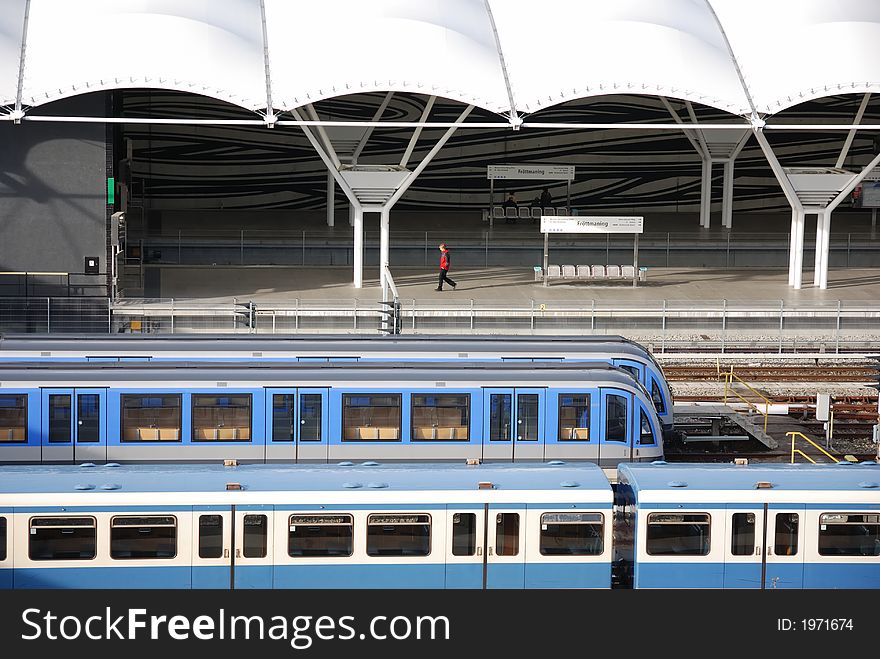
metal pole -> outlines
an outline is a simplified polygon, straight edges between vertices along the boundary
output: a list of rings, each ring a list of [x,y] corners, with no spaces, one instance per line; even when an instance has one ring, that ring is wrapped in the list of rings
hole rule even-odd
[[[671,233],[667,232],[666,251],[666,267],[669,268],[670,250],[670,234]]]
[[[610,258],[609,254],[610,250],[610,234],[606,233],[606,257],[605,261],[606,267],[609,263]]]
[[[571,215],[571,180],[568,178],[566,182],[567,186],[567,198],[566,207]]]
[[[731,236],[730,232],[728,232],[727,236],[727,240],[726,263],[726,267],[729,268],[730,266],[730,244]]]
[[[711,188],[712,162],[707,153],[702,160],[701,194],[700,217],[700,223],[702,228],[710,228],[711,222]]]
[[[174,307],[174,300],[172,297],[170,300],[170,309],[171,313],[170,324],[170,328],[172,335],[174,332],[174,322],[175,318]]]
[[[637,287],[639,275],[638,259],[639,241],[639,233],[634,233],[633,260],[634,273],[633,282],[633,288]]]
[[[595,299],[591,299],[591,333],[595,333]]]
[[[306,233],[303,229],[301,239],[302,259],[302,265],[305,265],[305,261],[306,247],[305,248],[306,240]]]
[[[782,354],[783,350],[783,330],[784,308],[784,300],[780,300],[779,321],[779,354]]]
[[[489,224],[490,228],[494,228],[494,179],[490,179],[489,198]]]
[[[547,275],[549,259],[549,233],[545,233],[544,236],[543,263],[543,286],[548,287],[548,279]]]
[[[389,229],[390,227],[390,209],[384,206],[380,212],[380,260],[379,258],[380,280],[384,302],[388,300],[388,283],[386,275],[386,269],[389,265],[390,241]]]
[[[722,299],[722,322],[721,345],[721,352],[723,355],[725,348],[726,331],[727,309],[727,303],[726,299]]]
[[[428,265],[428,233],[426,230],[425,234],[424,245],[424,266],[427,267]]]
[[[328,170],[327,175],[326,208],[326,221],[328,227],[335,227],[335,180],[332,173]]]
[[[354,251],[353,258],[354,280],[353,282],[354,288],[359,289],[363,287],[363,261],[364,255],[363,244],[364,240],[363,231],[363,211],[360,205],[354,207]]]
[[[46,317],[47,323],[47,333],[50,333],[50,299],[51,298],[47,297],[47,313]]]
[[[665,353],[666,332],[667,316],[667,302],[665,298],[662,303],[662,347],[661,351]]]
[[[835,353],[839,353],[840,336],[841,318],[841,300],[838,299],[837,304],[836,328],[835,337]]]
[[[851,233],[847,233],[847,242],[846,263],[846,267],[849,268],[850,262],[851,237]]]
[[[178,233],[178,265],[182,264],[181,257],[181,231],[179,228]]]
[[[489,240],[489,234],[488,230],[485,234],[485,240],[484,259],[484,263],[486,268],[488,268],[488,262]]]
[[[244,229],[240,230],[240,265],[243,265],[243,239]]]
[[[871,230],[873,234],[876,230],[877,224],[877,207],[873,208],[872,209],[871,222],[872,222],[871,226]]]

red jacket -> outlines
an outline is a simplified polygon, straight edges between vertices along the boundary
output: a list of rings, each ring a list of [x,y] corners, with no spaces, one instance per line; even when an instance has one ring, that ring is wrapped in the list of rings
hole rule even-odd
[[[449,270],[450,264],[450,258],[449,251],[447,250],[441,253],[440,266],[440,270]]]

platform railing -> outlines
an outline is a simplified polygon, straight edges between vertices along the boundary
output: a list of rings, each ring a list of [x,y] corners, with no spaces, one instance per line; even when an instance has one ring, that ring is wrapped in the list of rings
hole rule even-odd
[[[790,431],[785,434],[791,437],[791,464],[795,464],[795,455],[797,454],[805,458],[810,462],[814,464],[818,463],[798,448],[796,450],[795,443],[797,439],[802,439],[811,445],[827,457],[834,463],[839,462],[839,459],[824,449],[818,444],[799,431]]]

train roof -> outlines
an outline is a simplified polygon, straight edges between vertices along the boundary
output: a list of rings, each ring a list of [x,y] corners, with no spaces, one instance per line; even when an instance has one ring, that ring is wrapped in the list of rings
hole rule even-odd
[[[629,373],[603,362],[580,361],[558,362],[459,362],[455,361],[333,362],[211,362],[164,361],[158,362],[26,362],[0,363],[0,383],[38,383],[69,381],[111,382],[122,379],[164,382],[188,381],[235,382],[287,383],[298,380],[321,381],[372,382],[392,378],[391,382],[424,381],[445,382],[478,380],[483,384],[498,381],[539,382],[546,385],[593,381],[643,388]]]
[[[478,491],[481,483],[492,483],[491,491],[551,491],[572,493],[590,491],[590,500],[611,501],[611,487],[601,468],[590,462],[569,463],[555,461],[547,463],[497,464],[435,464],[413,463],[380,464],[373,462],[314,465],[304,464],[276,465],[256,464],[228,467],[220,465],[98,465],[91,464],[55,466],[0,466],[0,505],[9,505],[9,495],[52,493],[93,493],[111,489],[103,494],[201,492],[226,493],[228,483],[239,483],[245,492],[356,492],[360,497],[375,492]]]
[[[556,336],[526,336],[502,335],[450,337],[442,335],[366,335],[296,335],[232,336],[228,334],[206,335],[139,335],[135,334],[109,335],[103,334],[67,335],[63,336],[0,335],[0,353],[39,351],[49,357],[54,353],[73,353],[106,354],[139,352],[146,356],[166,352],[215,353],[224,351],[246,353],[282,352],[294,357],[298,354],[308,355],[332,352],[354,355],[382,351],[401,353],[430,351],[459,353],[458,358],[467,358],[470,353],[509,353],[513,357],[526,353],[545,357],[554,353],[561,358],[571,353],[610,351],[653,359],[647,349],[637,343],[618,335]]]
[[[618,465],[618,481],[627,483],[639,493],[639,500],[646,502],[673,499],[677,500],[721,501],[734,495],[737,500],[785,499],[786,493],[811,491],[817,500],[835,493],[865,492],[867,499],[880,502],[880,464],[873,461],[855,464],[814,465],[802,464],[756,464],[744,465],[722,464],[646,464],[626,463]]]

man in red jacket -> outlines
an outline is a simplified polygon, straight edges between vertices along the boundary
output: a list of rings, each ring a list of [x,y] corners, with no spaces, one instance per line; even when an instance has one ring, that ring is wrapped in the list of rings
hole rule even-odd
[[[445,244],[440,244],[439,247],[441,254],[439,275],[437,288],[434,290],[442,291],[444,280],[455,289],[458,284],[448,277],[448,273],[451,263],[450,254]]]

